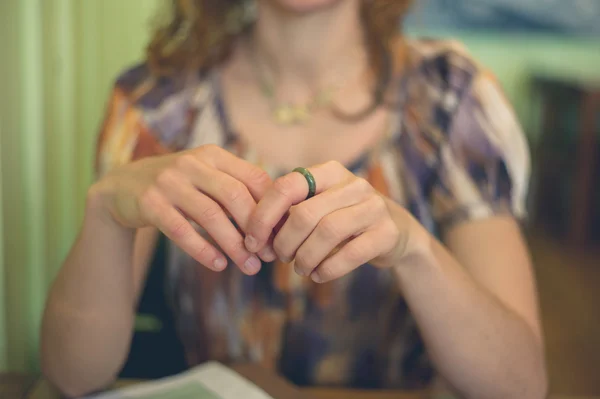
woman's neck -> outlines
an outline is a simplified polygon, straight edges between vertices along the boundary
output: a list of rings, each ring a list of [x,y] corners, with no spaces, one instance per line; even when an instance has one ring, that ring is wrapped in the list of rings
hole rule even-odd
[[[278,83],[285,86],[301,86],[313,88],[326,84],[333,78],[354,74],[356,70],[364,69],[368,63],[360,14],[359,0],[351,0],[337,1],[330,6],[317,11],[303,14],[291,12],[280,7],[272,0],[259,1],[259,18],[253,34],[253,50]]]

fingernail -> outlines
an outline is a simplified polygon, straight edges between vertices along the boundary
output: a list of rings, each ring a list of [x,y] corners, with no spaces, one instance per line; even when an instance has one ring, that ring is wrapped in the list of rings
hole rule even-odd
[[[254,274],[256,273],[260,270],[261,266],[261,262],[257,257],[253,255],[245,262],[244,267],[245,271],[250,274]]]
[[[219,258],[215,260],[213,264],[215,270],[217,271],[221,271],[225,269],[227,265],[227,261],[226,260],[222,258]]]
[[[248,251],[255,252],[257,248],[257,241],[253,236],[249,235],[248,234],[245,238],[245,245]]]
[[[296,274],[302,277],[306,277],[305,272],[304,274],[303,270],[298,267],[297,266],[295,262],[294,262],[293,266]]]
[[[262,257],[264,261],[270,262],[274,261],[277,257],[277,256],[273,250],[273,249],[268,246],[261,251],[261,259]]]
[[[316,283],[322,283],[322,280],[318,273],[314,272],[316,273],[312,273],[310,277]]]

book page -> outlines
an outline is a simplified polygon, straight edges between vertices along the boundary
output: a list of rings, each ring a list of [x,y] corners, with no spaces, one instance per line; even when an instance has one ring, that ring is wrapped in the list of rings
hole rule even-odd
[[[182,374],[164,379],[144,383],[114,391],[90,397],[87,399],[243,399],[273,399],[260,388],[229,368],[216,362],[210,362],[194,368]]]

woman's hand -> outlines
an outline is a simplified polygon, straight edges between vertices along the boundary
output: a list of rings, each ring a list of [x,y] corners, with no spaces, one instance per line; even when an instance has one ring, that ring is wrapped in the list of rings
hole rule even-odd
[[[90,193],[102,210],[107,210],[111,218],[126,228],[156,227],[202,265],[216,271],[221,271],[228,265],[225,256],[195,230],[189,220],[193,221],[206,230],[217,245],[247,274],[256,274],[262,265],[259,259],[245,248],[242,234],[227,215],[232,217],[241,231],[245,231],[249,218],[257,203],[271,183],[270,178],[263,170],[234,156],[217,146],[210,145],[175,154],[148,158],[128,164],[112,172],[95,184]],[[273,260],[275,255],[266,254],[264,260]]]
[[[245,241],[246,247],[252,252],[259,252],[268,245],[270,237],[274,234],[273,247],[276,254],[281,260],[288,262],[294,260],[295,269],[298,274],[311,277],[315,282],[321,283],[336,279],[367,263],[383,268],[395,265],[404,253],[408,236],[408,229],[398,225],[398,217],[392,217],[386,200],[365,180],[357,177],[336,161],[309,168],[317,183],[316,196],[307,200],[308,186],[306,179],[299,173],[291,173],[278,179],[266,193],[251,216]]]

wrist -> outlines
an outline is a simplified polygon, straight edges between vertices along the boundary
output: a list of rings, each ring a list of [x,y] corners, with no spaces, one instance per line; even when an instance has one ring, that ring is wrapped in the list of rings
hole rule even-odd
[[[413,264],[417,259],[425,257],[429,253],[431,249],[432,236],[416,218],[408,211],[404,208],[394,203],[390,211],[393,220],[398,227],[400,234],[400,239],[394,254],[391,258],[389,267],[402,267],[408,264]]]
[[[432,245],[434,239],[424,226],[406,209],[390,200],[387,205],[392,219],[396,225],[400,234],[400,237],[392,255],[388,257],[385,266],[393,269],[395,273],[404,275],[411,269],[427,263],[431,261]]]
[[[431,243],[433,238],[423,225],[411,215],[409,213],[408,231],[407,236],[408,236],[405,250],[403,258],[406,259],[413,259],[422,257],[430,252],[431,248]]]
[[[392,269],[403,292],[407,290],[407,285],[411,285],[416,281],[422,280],[422,276],[431,276],[431,273],[438,273],[440,265],[436,258],[434,249],[435,243],[435,239],[424,226],[419,223],[415,218],[411,216],[408,238],[405,251],[401,259],[395,262]]]
[[[108,228],[126,231],[134,231],[124,226],[115,219],[110,209],[110,203],[111,191],[107,184],[101,181],[93,184],[88,190],[86,199],[85,214],[84,221],[86,225],[90,223],[95,226],[100,225],[105,226]]]

